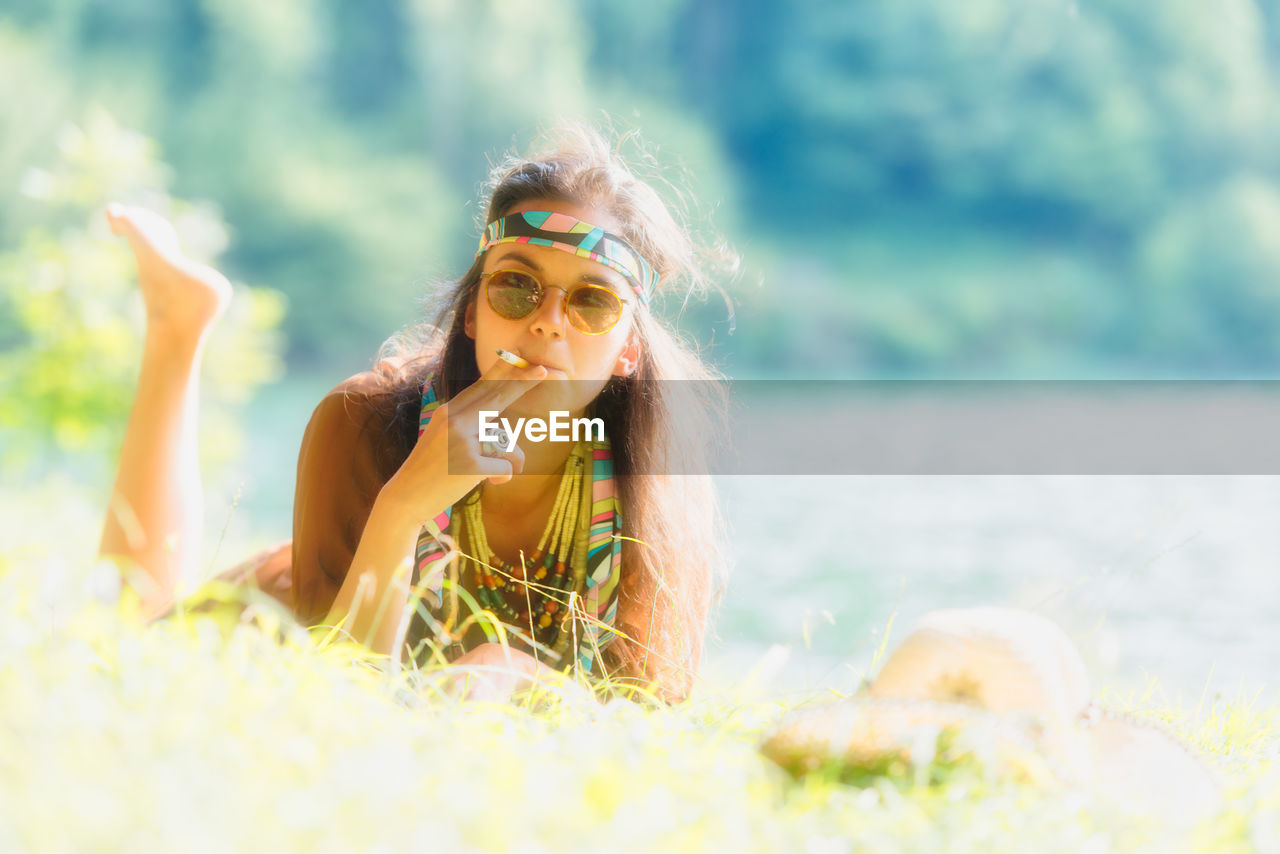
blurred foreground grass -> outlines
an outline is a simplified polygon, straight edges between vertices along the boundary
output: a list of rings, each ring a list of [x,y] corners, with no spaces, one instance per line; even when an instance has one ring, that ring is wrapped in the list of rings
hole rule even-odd
[[[232,850],[743,851],[1280,851],[1280,709],[1225,698],[1196,709],[1154,708],[1138,700],[1136,712],[1161,718],[1200,747],[1221,771],[1231,797],[1224,812],[1193,827],[1170,826],[1166,820],[1123,813],[1083,790],[1043,791],[996,777],[976,764],[904,768],[848,786],[831,773],[795,781],[756,752],[763,733],[786,706],[768,697],[704,692],[677,709],[650,709],[621,699],[605,703],[546,695],[502,706],[448,699],[383,674],[340,647],[325,648],[262,601],[244,611],[193,613],[145,627],[115,605],[116,578],[108,565],[9,552],[0,563],[0,851]]]

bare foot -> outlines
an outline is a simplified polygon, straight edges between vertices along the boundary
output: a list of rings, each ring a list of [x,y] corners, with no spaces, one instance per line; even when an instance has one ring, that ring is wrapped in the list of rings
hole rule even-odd
[[[140,285],[147,314],[148,330],[176,336],[184,340],[200,340],[229,304],[233,292],[227,278],[213,268],[190,259],[182,253],[175,230],[170,223],[156,213],[142,208],[111,203],[105,212],[112,232],[127,237],[136,260]]]

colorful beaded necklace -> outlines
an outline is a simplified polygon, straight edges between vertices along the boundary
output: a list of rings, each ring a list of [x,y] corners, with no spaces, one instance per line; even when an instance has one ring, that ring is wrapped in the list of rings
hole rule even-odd
[[[576,445],[569,459],[577,472],[566,469],[565,480],[576,481],[581,510],[574,510],[579,502],[570,495],[564,526],[572,520],[579,526],[566,541],[563,530],[554,548],[543,551],[540,562],[526,561],[534,575],[524,613],[552,613],[552,621],[536,639],[554,636],[555,667],[563,669],[575,664],[585,672],[592,672],[600,652],[613,640],[621,578],[622,514],[615,488],[611,447],[607,439]],[[465,544],[464,518],[470,495],[455,507],[446,507],[425,523],[419,533],[412,584],[427,606],[426,613],[418,609],[409,633],[416,641],[434,636],[441,639],[450,661],[465,652],[445,608],[444,584],[456,557],[454,543]],[[435,393],[432,375],[423,382],[419,433],[420,437],[441,404]],[[549,576],[563,592],[549,595],[558,603],[551,612],[541,598],[535,608],[532,596]],[[571,593],[580,597],[575,609],[583,618],[573,621],[572,630],[559,631],[560,622],[570,623],[568,603]],[[495,586],[477,584],[489,601],[507,598]],[[518,578],[517,590],[524,591],[522,577],[509,566],[502,571]],[[484,572],[499,569],[490,552]],[[555,579],[558,565],[564,565],[563,581]],[[568,646],[577,638],[577,649],[570,651]],[[483,531],[482,523],[469,529]],[[548,521],[552,536],[557,528]]]
[[[567,572],[580,523],[585,446],[579,442],[568,457],[548,521],[535,550],[527,561],[514,565],[499,558],[489,545],[483,521],[479,490],[475,491],[463,504],[464,537],[476,572],[477,598],[480,604],[514,626],[529,629],[537,642],[550,648],[557,647],[561,628],[568,613],[571,575]]]

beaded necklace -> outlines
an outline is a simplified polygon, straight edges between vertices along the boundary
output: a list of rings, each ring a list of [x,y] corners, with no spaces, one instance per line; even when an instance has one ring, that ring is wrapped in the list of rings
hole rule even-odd
[[[585,452],[585,447],[579,442],[568,457],[548,521],[535,550],[527,561],[512,565],[498,557],[489,545],[483,521],[479,489],[463,504],[464,535],[476,574],[477,598],[480,604],[514,626],[527,627],[538,643],[554,648],[569,608],[569,575],[567,571],[579,525]]]
[[[557,527],[549,523],[549,534],[539,561],[525,561],[535,577],[530,581],[523,580],[523,570],[504,566],[503,573],[518,577],[517,590],[529,589],[523,613],[551,614],[551,625],[535,630],[535,641],[554,637],[554,657],[549,663],[562,670],[574,664],[590,674],[601,650],[613,641],[621,578],[622,514],[615,488],[611,445],[607,439],[575,445],[563,479],[576,482],[576,491],[568,497],[559,540],[549,549]],[[420,528],[411,586],[427,607],[415,610],[409,634],[411,648],[430,636],[440,639],[449,661],[466,652],[445,609],[444,582],[452,567],[460,568],[454,544],[466,544],[464,527],[483,532],[483,524],[464,525],[468,498],[455,507],[442,508]],[[423,381],[419,436],[423,433],[441,402],[435,394],[433,375]],[[497,588],[477,584],[489,601],[507,599]],[[583,619],[571,619],[568,604],[571,593],[580,596],[575,609]],[[499,568],[490,551],[485,572]],[[559,595],[546,590],[548,577],[558,585]],[[547,597],[556,603],[553,610],[547,610]],[[565,567],[559,580],[556,573],[560,563]],[[566,540],[571,520],[577,525]],[[533,597],[535,591],[541,595],[535,608]],[[419,647],[419,654],[427,656],[426,647]],[[576,637],[577,649],[568,650]],[[473,556],[480,550],[466,548]],[[527,618],[519,623],[529,626]]]

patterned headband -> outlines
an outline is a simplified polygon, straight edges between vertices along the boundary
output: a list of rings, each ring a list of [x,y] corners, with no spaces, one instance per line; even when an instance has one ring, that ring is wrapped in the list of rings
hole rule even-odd
[[[496,244],[521,243],[556,248],[607,266],[625,277],[643,304],[648,303],[658,278],[654,270],[632,246],[619,236],[564,214],[544,211],[525,211],[497,219],[489,223],[481,237],[476,259]]]

